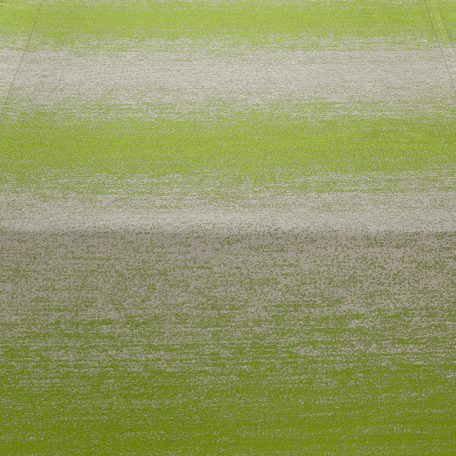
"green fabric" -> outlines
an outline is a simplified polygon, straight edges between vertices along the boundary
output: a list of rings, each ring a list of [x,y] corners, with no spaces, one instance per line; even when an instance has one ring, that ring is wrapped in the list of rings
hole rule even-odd
[[[455,454],[456,226],[456,3],[452,0],[266,0],[236,1],[4,0],[0,4],[0,455],[219,455],[299,455],[303,454],[450,455]]]

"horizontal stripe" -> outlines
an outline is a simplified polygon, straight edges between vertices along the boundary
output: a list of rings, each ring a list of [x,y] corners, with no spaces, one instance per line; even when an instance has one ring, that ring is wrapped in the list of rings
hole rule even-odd
[[[94,2],[61,0],[44,3],[33,37],[43,43],[52,42],[57,45],[65,46],[113,39],[139,40],[162,39],[168,40],[187,39],[227,39],[255,44],[288,40],[300,37],[324,37],[337,40],[349,37],[367,38],[372,37],[413,37],[417,40],[434,40],[434,31],[429,19],[424,2],[420,0],[394,1],[339,0],[335,1],[286,1],[282,2],[256,1],[215,2],[201,1],[132,1]],[[27,33],[34,19],[39,1],[3,1],[0,10],[4,19],[0,24],[0,35],[11,36]],[[448,20],[449,27],[454,16],[454,8],[451,1],[439,1],[439,16]],[[454,34],[445,34],[440,38],[446,42],[450,42]]]
[[[247,194],[231,192],[231,201],[214,197],[207,197],[205,201],[198,201],[196,194],[183,197],[168,187],[168,191],[154,188],[142,196],[134,196],[111,185],[111,194],[103,196],[61,197],[60,189],[49,197],[35,197],[33,192],[16,194],[2,193],[0,197],[0,228],[25,230],[29,231],[103,229],[118,229],[122,228],[143,229],[157,228],[172,231],[185,229],[229,232],[239,230],[253,231],[269,229],[292,230],[340,230],[352,232],[429,232],[456,231],[456,192],[427,192],[379,193],[361,192],[315,194],[305,193],[275,195],[273,190],[264,195],[259,192]],[[210,187],[204,190],[210,194]]]
[[[189,48],[178,52],[114,53],[85,53],[50,51],[28,52],[10,94],[12,104],[37,109],[64,106],[71,110],[90,109],[90,105],[103,103],[124,112],[131,112],[150,117],[159,114],[162,109],[177,113],[205,110],[222,103],[232,103],[235,110],[285,101],[296,103],[315,102],[349,103],[354,102],[385,102],[393,109],[395,104],[411,100],[416,101],[449,104],[455,94],[451,79],[439,49],[416,51],[366,51],[362,52],[257,50],[240,50],[229,55],[220,55],[216,49],[204,50]],[[0,74],[0,85],[5,92],[20,57],[17,51],[2,51],[3,68]]]
[[[237,116],[211,116],[209,120],[196,118],[142,120],[127,118],[110,120],[78,119],[64,111],[54,111],[5,117],[0,127],[2,146],[0,150],[1,169],[0,176],[11,176],[18,182],[39,183],[44,178],[54,181],[60,177],[108,175],[124,177],[142,175],[148,178],[158,178],[175,175],[190,176],[224,176],[235,185],[237,179],[261,183],[291,181],[315,174],[329,173],[353,175],[368,173],[393,174],[399,172],[445,170],[452,175],[456,167],[456,153],[454,139],[456,116],[450,112],[442,114],[411,118],[403,118],[381,112],[376,118],[357,116],[363,106],[352,105],[353,114],[330,115],[335,107],[322,105],[303,108],[292,114],[278,106],[268,111],[246,111]]]

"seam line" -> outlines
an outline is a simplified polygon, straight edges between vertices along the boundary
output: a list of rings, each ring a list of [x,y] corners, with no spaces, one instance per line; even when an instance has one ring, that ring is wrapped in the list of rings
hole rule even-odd
[[[423,0],[431,27],[432,28],[435,39],[436,42],[439,48],[442,60],[445,66],[446,70],[448,74],[449,80],[453,89],[454,95],[456,98],[456,85],[453,79],[453,77],[445,57],[435,26],[430,10],[428,3],[428,0]]]
[[[27,38],[26,45],[25,47],[18,65],[15,71],[12,79],[5,95],[4,104],[4,110],[8,106],[11,93],[17,78],[17,76],[22,66],[25,59],[25,55],[26,55],[29,49],[31,41],[31,38],[35,30],[38,19],[44,0],[40,0],[35,16],[34,21],[31,28]]]

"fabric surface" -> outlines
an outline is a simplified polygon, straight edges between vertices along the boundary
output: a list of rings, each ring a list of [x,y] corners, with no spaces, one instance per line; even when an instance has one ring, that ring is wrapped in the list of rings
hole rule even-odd
[[[456,1],[445,0],[1,0],[0,9],[0,455],[303,455],[455,455],[456,447]]]

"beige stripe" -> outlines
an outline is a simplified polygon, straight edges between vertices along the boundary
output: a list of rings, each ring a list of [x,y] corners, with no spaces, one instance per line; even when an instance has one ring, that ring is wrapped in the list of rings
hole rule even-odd
[[[233,102],[243,107],[264,105],[278,101],[351,103],[356,102],[385,102],[393,105],[399,102],[419,100],[448,103],[452,96],[452,88],[439,49],[404,51],[321,51],[243,50],[227,55],[216,50],[202,51],[191,47],[178,52],[125,52],[109,53],[95,52],[35,51],[29,54],[17,79],[12,95],[16,105],[50,107],[61,106],[84,109],[91,105],[104,104],[134,111],[153,112],[159,106],[167,106],[177,111],[190,110],[216,102]],[[10,79],[10,68],[18,58],[18,51],[4,50],[0,56],[4,66],[0,73],[0,87],[4,87]]]

